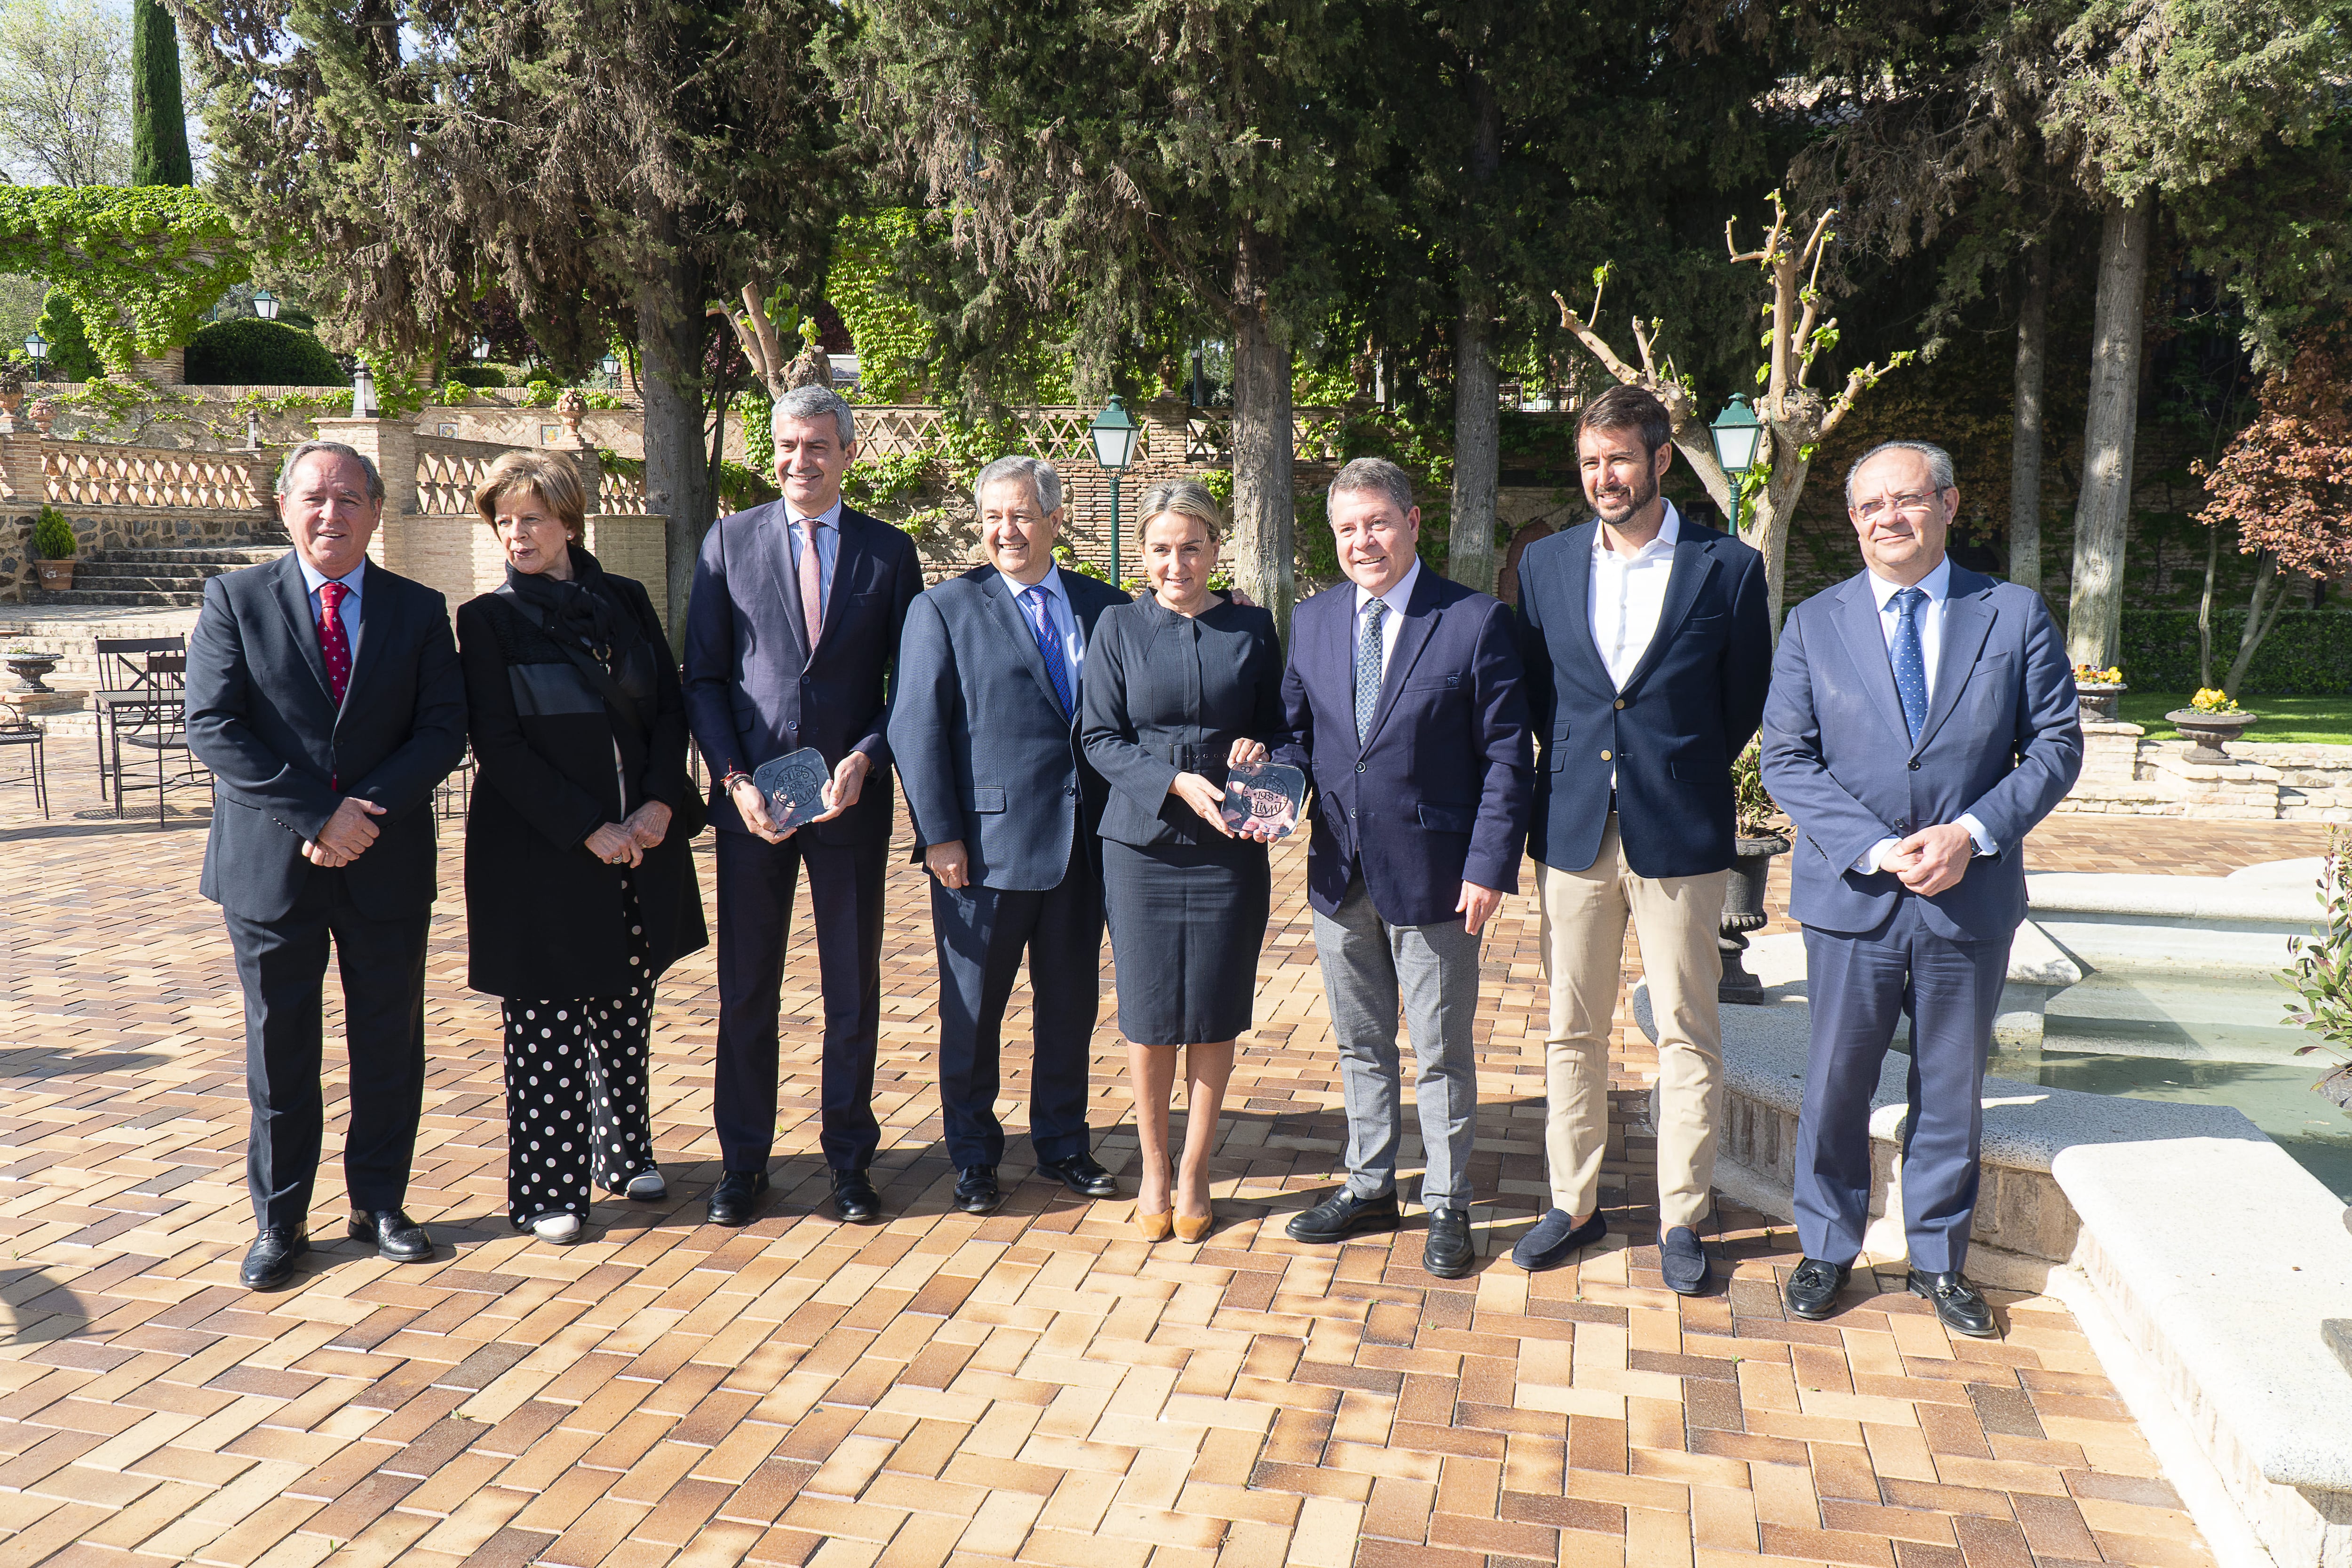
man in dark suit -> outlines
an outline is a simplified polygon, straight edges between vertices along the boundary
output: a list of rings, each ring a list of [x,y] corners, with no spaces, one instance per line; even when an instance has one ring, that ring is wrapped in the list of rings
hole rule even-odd
[[[294,447],[278,476],[278,506],[294,548],[280,561],[210,579],[188,652],[185,700],[189,748],[215,775],[215,803],[199,891],[222,907],[244,994],[251,1126],[247,1172],[258,1232],[240,1272],[247,1289],[278,1289],[308,1249],[308,1212],[323,1137],[321,989],[331,941],[342,979],[351,1082],[345,1164],[351,1233],[397,1263],[429,1260],[433,1243],[403,1207],[421,1110],[425,1066],[422,1010],[426,935],[437,880],[431,793],[465,754],[467,713],[463,680],[443,596],[365,560],[385,493],[374,466],[347,445],[312,441]]]
[[[1399,1005],[1418,1060],[1415,1092],[1426,1162],[1420,1197],[1428,1214],[1423,1265],[1433,1275],[1458,1279],[1475,1262],[1469,1225],[1476,1088],[1473,1024],[1478,1002],[1480,931],[1507,893],[1517,891],[1530,789],[1530,748],[1510,610],[1498,601],[1434,574],[1417,561],[1420,517],[1406,473],[1383,458],[1352,460],[1330,484],[1327,510],[1348,585],[1317,594],[1297,608],[1283,690],[1288,737],[1272,760],[1309,770],[1316,790],[1308,868],[1310,906],[1348,1111],[1347,1181],[1329,1198],[1291,1219],[1286,1232],[1300,1242],[1328,1243],[1401,1224],[1395,1178],[1402,1126]]]
[[[1962,1273],[1979,1183],[1981,1083],[2014,932],[2026,912],[2023,840],[2075,782],[2083,752],[2074,688],[2063,638],[2038,594],[1956,566],[1945,550],[1958,496],[1949,456],[1927,443],[1890,442],[1865,455],[1848,475],[1846,499],[1866,570],[1797,606],[1783,629],[1763,723],[1763,782],[1800,829],[1791,861],[1790,914],[1804,926],[1811,1041],[1795,1153],[1794,1205],[1804,1258],[1784,1288],[1790,1312],[1805,1320],[1828,1317],[1864,1242],[1871,1174],[1869,1106],[1897,1016],[1909,1016],[1912,1054],[1901,1181],[1911,1291],[1930,1300],[1947,1327],[1979,1338],[1998,1332],[1990,1307]]]
[[[1003,1200],[997,1175],[1005,1137],[995,1111],[1003,1017],[1026,953],[1034,999],[1030,1135],[1040,1170],[1084,1196],[1110,1196],[1114,1180],[1091,1155],[1086,1103],[1090,1042],[1098,1010],[1104,897],[1095,837],[1107,788],[1082,755],[1076,729],[1080,670],[1097,616],[1129,597],[1106,583],[1056,567],[1052,552],[1065,517],[1062,481],[1051,465],[1031,457],[1004,457],[984,468],[973,486],[984,563],[925,593],[908,614],[888,736],[916,829],[917,856],[933,876],[930,900],[940,973],[940,1081],[945,1135],[958,1178],[954,1202],[967,1214],[993,1213]]]
[[[725,1168],[709,1200],[713,1224],[747,1224],[765,1191],[776,1124],[780,990],[792,904],[803,863],[809,878],[825,1019],[820,1093],[822,1144],[837,1217],[860,1224],[880,1217],[880,1199],[866,1173],[880,1137],[871,1103],[877,1043],[884,889],[894,804],[886,733],[887,684],[908,606],[923,587],[917,552],[905,532],[843,505],[840,486],[856,450],[851,408],[828,389],[806,386],[777,399],[772,415],[781,499],[719,520],[707,533],[697,563],[685,645],[685,692],[689,722],[713,780],[709,818],[717,831],[719,1026],[713,1115]],[[751,774],[765,762],[807,748],[818,750],[829,769],[826,814],[795,831],[777,832]]]
[[[1546,1142],[1552,1205],[1513,1251],[1528,1270],[1556,1268],[1605,1234],[1598,1184],[1607,1137],[1610,1043],[1628,918],[1635,927],[1658,1029],[1657,1171],[1661,1276],[1678,1293],[1703,1291],[1711,1269],[1697,1231],[1709,1211],[1722,1089],[1717,933],[1735,836],[1732,764],[1756,731],[1769,676],[1771,645],[1763,559],[1741,542],[1683,518],[1658,489],[1673,454],[1668,413],[1649,392],[1618,385],[1589,403],[1577,426],[1580,468],[1593,520],[1530,545],[1520,561],[1520,622],[1532,722],[1541,744],[1532,827],[1549,994]]]

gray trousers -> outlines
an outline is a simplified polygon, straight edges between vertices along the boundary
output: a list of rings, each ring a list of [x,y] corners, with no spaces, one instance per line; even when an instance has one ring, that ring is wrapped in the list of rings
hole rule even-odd
[[[1421,1195],[1423,1205],[1468,1208],[1472,1198],[1467,1169],[1474,1141],[1476,1092],[1473,1027],[1479,991],[1479,938],[1466,931],[1458,918],[1423,926],[1391,926],[1381,920],[1360,877],[1350,884],[1335,915],[1314,911],[1314,929],[1330,1017],[1339,1047],[1343,1097],[1349,1122],[1348,1186],[1358,1197],[1378,1197],[1394,1191],[1401,1130],[1400,1009],[1417,1059],[1416,1100],[1426,1159]]]

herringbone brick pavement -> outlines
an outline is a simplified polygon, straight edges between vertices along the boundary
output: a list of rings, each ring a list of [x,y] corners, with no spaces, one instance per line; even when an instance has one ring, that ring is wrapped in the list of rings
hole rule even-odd
[[[2210,1558],[2063,1308],[1997,1292],[2001,1340],[1951,1341],[1918,1300],[1883,1289],[1828,1324],[1784,1321],[1776,1282],[1797,1258],[1788,1229],[1727,1209],[1716,1239],[1737,1276],[1708,1298],[1677,1300],[1657,1279],[1646,1139],[1633,1114],[1649,1053],[1624,1047],[1605,1197],[1617,1233],[1580,1268],[1529,1279],[1499,1258],[1542,1205],[1540,981],[1529,900],[1512,900],[1495,931],[1481,1026],[1480,1270],[1454,1283],[1422,1272],[1418,1230],[1324,1250],[1289,1243],[1280,1223],[1329,1184],[1342,1129],[1297,850],[1282,851],[1258,1005],[1219,1145],[1216,1232],[1201,1247],[1140,1243],[1126,1201],[1083,1202],[1030,1177],[986,1220],[951,1212],[932,1074],[932,956],[918,873],[894,868],[879,1100],[887,1225],[852,1229],[814,1216],[817,998],[804,928],[786,983],[781,1192],[763,1219],[731,1234],[698,1222],[717,1161],[708,1123],[714,988],[707,952],[665,982],[656,1031],[656,1142],[675,1195],[656,1205],[600,1199],[589,1243],[562,1250],[517,1237],[505,1223],[497,1005],[467,991],[454,854],[429,961],[431,1078],[411,1207],[444,1245],[435,1265],[392,1267],[341,1236],[337,1115],[312,1224],[324,1238],[293,1291],[254,1297],[234,1283],[248,1233],[237,994],[215,911],[194,896],[202,824],[39,823],[0,790],[5,986],[0,986],[0,1564],[1500,1564],[1723,1568],[1763,1558],[1885,1568],[2202,1567]],[[2053,862],[2198,870],[2313,850],[2315,833],[2232,828],[2184,867],[2179,826],[2102,823],[2036,839]],[[1123,1168],[1136,1149],[1108,1005],[1093,1076],[1101,1155]],[[1008,1121],[1020,1125],[1024,1060],[1006,1080]],[[60,805],[92,804],[61,766]]]

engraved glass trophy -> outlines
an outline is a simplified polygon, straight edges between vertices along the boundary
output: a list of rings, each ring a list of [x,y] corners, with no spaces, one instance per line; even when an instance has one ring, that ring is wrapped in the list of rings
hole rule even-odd
[[[1306,777],[1299,768],[1265,762],[1231,768],[1221,809],[1225,825],[1238,836],[1272,842],[1287,837],[1297,827],[1306,791]]]
[[[780,833],[809,823],[827,810],[823,791],[832,775],[820,752],[813,748],[805,748],[763,763],[752,773],[752,782],[761,795],[775,829]]]

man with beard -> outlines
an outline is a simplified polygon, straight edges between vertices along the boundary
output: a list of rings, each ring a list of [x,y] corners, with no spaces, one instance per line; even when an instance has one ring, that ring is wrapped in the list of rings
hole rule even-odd
[[[1598,1182],[1607,1142],[1609,1050],[1626,921],[1634,923],[1657,1024],[1659,1068],[1658,1171],[1660,1270],[1667,1286],[1686,1295],[1705,1289],[1710,1268],[1696,1229],[1708,1215],[1721,1092],[1718,927],[1735,838],[1732,763],[1759,728],[1772,655],[1763,558],[1736,539],[1683,519],[1658,489],[1673,458],[1670,416],[1650,392],[1617,385],[1589,404],[1578,423],[1578,460],[1594,520],[1529,546],[1520,563],[1520,634],[1532,727],[1540,747],[1529,846],[1536,861],[1549,1014],[1547,1039],[1547,1150],[1552,1205],[1512,1254],[1529,1271],[1558,1267],[1604,1236]]]

